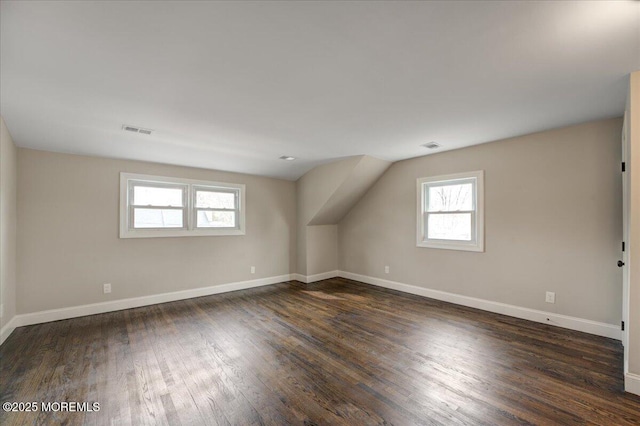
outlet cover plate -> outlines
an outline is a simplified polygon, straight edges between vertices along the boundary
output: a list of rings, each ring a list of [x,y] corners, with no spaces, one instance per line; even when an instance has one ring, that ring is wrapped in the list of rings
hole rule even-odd
[[[545,301],[548,303],[555,303],[555,292],[551,292],[547,291]]]

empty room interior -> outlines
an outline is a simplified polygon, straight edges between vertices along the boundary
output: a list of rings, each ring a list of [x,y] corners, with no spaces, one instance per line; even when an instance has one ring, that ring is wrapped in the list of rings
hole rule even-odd
[[[73,425],[523,425],[640,425],[640,1],[0,1],[0,425],[60,424]]]

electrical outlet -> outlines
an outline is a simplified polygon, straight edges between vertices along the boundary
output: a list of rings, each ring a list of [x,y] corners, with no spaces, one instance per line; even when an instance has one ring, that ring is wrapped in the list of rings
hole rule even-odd
[[[545,301],[548,303],[555,303],[555,292],[551,292],[547,291]]]
[[[111,293],[111,283],[107,283],[103,284],[103,293],[106,294]]]
[[[250,270],[251,274],[255,274],[256,270],[255,266],[251,266]]]
[[[390,271],[390,269],[388,265],[387,264],[384,268],[385,273],[388,274]]]

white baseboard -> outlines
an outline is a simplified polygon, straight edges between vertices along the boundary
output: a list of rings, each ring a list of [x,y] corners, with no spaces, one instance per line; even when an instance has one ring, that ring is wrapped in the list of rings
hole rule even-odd
[[[4,342],[15,329],[17,326],[18,328],[16,316],[13,316],[5,325],[0,331],[0,345]]]
[[[77,306],[17,315],[0,331],[0,343],[1,345],[16,327],[18,327],[72,318],[109,312],[192,298],[264,286],[289,281],[293,278],[289,274],[253,280],[230,283],[207,287],[159,294]]]
[[[311,283],[327,279],[334,278],[339,276],[340,271],[334,270],[335,271],[330,271],[318,274],[310,275],[304,275],[296,273],[292,275],[292,279],[305,283]]]
[[[635,394],[640,396],[640,375],[632,373],[626,373],[624,382],[625,384],[625,391],[631,393]]]
[[[457,304],[515,317],[621,340],[622,333],[618,326],[557,314],[451,293],[416,286],[343,271],[330,271],[324,273],[307,276],[299,274],[289,274],[278,276],[168,293],[112,301],[17,315],[12,318],[0,331],[0,344],[2,344],[11,333],[17,327],[126,309],[234,291],[279,283],[295,279],[304,283],[310,283],[339,276],[361,282]],[[631,374],[630,385],[631,389],[640,389],[639,376]]]
[[[622,332],[619,326],[585,319],[536,310],[498,302],[430,289],[368,276],[343,271],[339,271],[339,276],[345,278],[399,291],[431,298],[456,304],[514,317],[584,332],[605,337],[621,340]]]
[[[291,279],[305,283],[306,281],[306,276],[298,273],[292,273],[291,275]]]

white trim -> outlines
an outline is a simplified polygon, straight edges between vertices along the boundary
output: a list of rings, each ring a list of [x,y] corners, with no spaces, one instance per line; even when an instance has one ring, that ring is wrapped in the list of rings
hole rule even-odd
[[[202,236],[218,236],[245,235],[246,209],[246,185],[224,182],[206,181],[172,177],[149,175],[120,172],[120,200],[119,237],[124,239],[129,238],[179,237]],[[130,192],[129,185],[130,180],[137,181],[147,181],[151,183],[160,183],[178,185],[185,185],[184,228],[177,229],[173,228],[159,229],[129,229],[130,220],[129,203]],[[238,191],[237,229],[225,228],[197,228],[194,219],[194,199],[195,187],[207,187]]]
[[[584,332],[620,340],[621,332],[618,326],[579,318],[556,314],[440,291],[348,272],[336,270],[308,276],[295,273],[272,277],[167,293],[78,306],[16,315],[0,330],[0,344],[2,344],[15,328],[23,326],[139,307],[252,288],[280,283],[292,280],[308,283],[336,277],[341,277],[369,284],[466,306],[506,315]],[[636,393],[640,391],[640,376],[628,372],[625,378],[625,387],[628,379],[628,392]]]
[[[4,342],[15,329],[18,325],[18,321],[14,315],[9,322],[0,330],[0,345]]]
[[[411,285],[363,275],[343,271],[339,271],[339,276],[345,278],[399,291],[431,298],[456,304],[523,319],[584,332],[618,340],[622,338],[620,327],[616,325],[608,324],[580,318],[563,315],[482,299]]]
[[[418,178],[416,182],[417,193],[416,238],[416,247],[427,248],[469,251],[480,252],[484,252],[484,170],[444,175]],[[425,213],[425,185],[437,184],[450,185],[455,184],[455,181],[473,181],[474,191],[474,209],[472,212],[472,229],[473,237],[472,241],[441,240],[429,239],[425,238],[426,232]],[[436,214],[453,213],[457,213],[456,212],[439,212]]]
[[[245,281],[224,284],[213,286],[146,296],[111,301],[70,307],[17,315],[2,329],[1,335],[2,339],[0,343],[4,341],[16,327],[24,326],[84,316],[116,311],[169,302],[217,294],[286,282],[292,279],[290,274]]]
[[[306,276],[298,273],[292,274],[292,279],[305,283],[311,283],[332,278],[339,277],[341,272],[335,269],[334,271],[330,271],[322,273],[311,275]]]
[[[640,396],[640,375],[632,373],[626,373],[624,379],[625,387],[625,391]]]
[[[621,172],[622,186],[622,240],[626,245],[625,250],[620,253],[621,259],[624,263],[622,270],[622,320],[626,325],[625,329],[622,333],[622,343],[624,348],[623,357],[623,370],[625,374],[629,372],[629,330],[631,326],[629,319],[630,306],[629,305],[630,282],[629,265],[629,254],[630,236],[629,232],[630,210],[630,190],[631,186],[630,179],[630,172]],[[627,107],[624,114],[621,143],[622,147],[622,161],[629,165],[630,142],[629,131],[629,111]]]
[[[301,282],[306,283],[306,276],[298,273],[294,273],[290,275],[293,281],[294,280]]]

